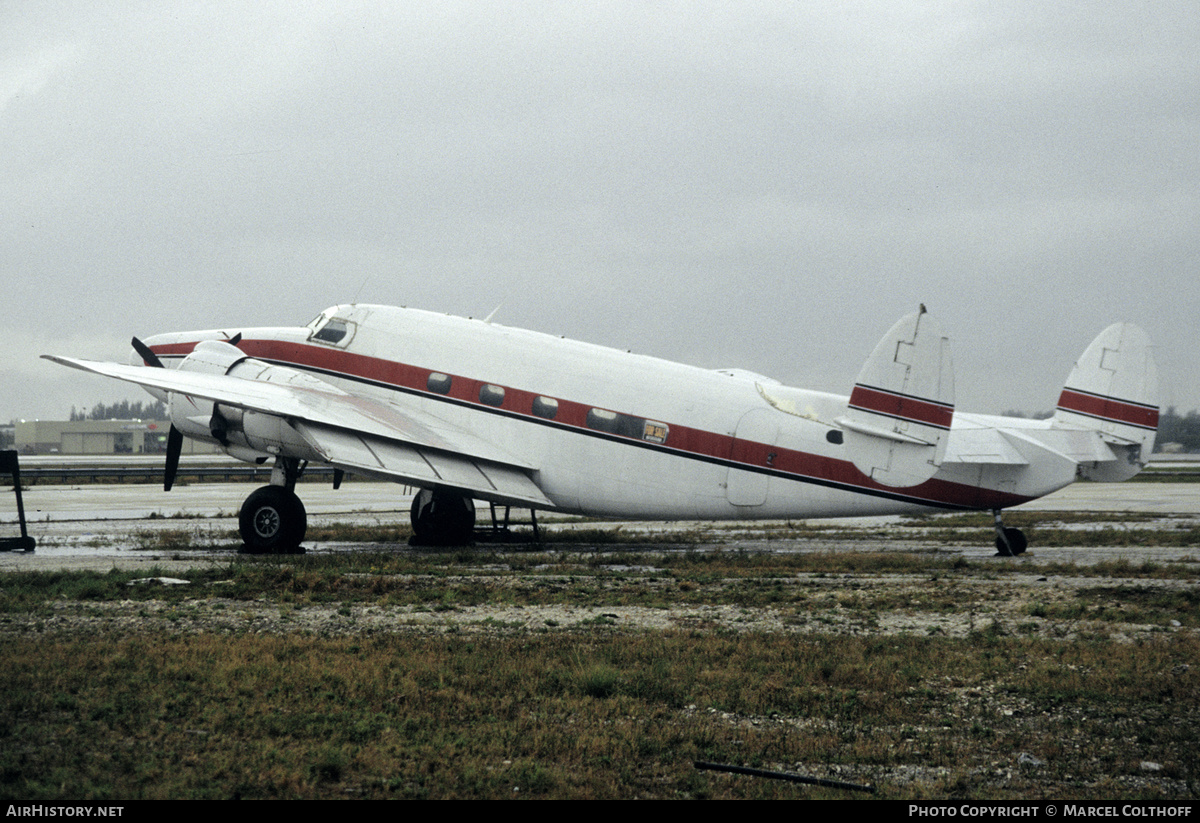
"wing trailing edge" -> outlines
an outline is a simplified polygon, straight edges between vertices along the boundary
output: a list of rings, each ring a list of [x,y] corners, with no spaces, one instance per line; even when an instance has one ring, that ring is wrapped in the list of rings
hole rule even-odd
[[[555,508],[555,504],[547,498],[525,470],[498,462],[417,444],[297,421],[292,425],[327,464],[352,472],[427,488],[441,487],[469,491],[481,498],[498,503],[546,509]]]

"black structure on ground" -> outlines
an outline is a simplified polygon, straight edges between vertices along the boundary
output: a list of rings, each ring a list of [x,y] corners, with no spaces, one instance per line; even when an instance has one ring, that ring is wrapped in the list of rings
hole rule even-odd
[[[20,537],[6,537],[0,538],[0,551],[35,551],[35,540],[28,535],[23,504],[18,454],[15,450],[0,451],[0,474],[7,474],[11,476],[16,499],[20,533]]]

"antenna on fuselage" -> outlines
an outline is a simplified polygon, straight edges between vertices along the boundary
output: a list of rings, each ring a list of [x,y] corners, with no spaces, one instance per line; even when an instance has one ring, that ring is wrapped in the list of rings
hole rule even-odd
[[[483,320],[484,323],[489,323],[495,315],[500,309],[504,303],[501,303],[486,317]]]
[[[362,291],[370,280],[370,275],[368,275],[361,283],[359,288],[356,292],[352,303],[357,304]]]

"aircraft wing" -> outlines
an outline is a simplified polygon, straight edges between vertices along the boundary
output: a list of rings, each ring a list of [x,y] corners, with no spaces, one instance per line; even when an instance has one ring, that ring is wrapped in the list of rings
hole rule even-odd
[[[531,477],[537,467],[519,459],[473,433],[430,414],[347,393],[321,380],[321,388],[222,375],[143,367],[46,355],[45,359],[71,367],[200,400],[283,418],[325,463],[355,473],[379,476],[424,487],[443,486],[467,491],[497,502],[555,508]]]

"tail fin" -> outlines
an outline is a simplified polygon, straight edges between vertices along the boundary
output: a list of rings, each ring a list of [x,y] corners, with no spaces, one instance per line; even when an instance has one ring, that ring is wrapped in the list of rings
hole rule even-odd
[[[1053,420],[1055,427],[1088,429],[1097,432],[1117,457],[1115,461],[1080,465],[1080,475],[1094,480],[1115,481],[1127,479],[1137,474],[1148,460],[1154,445],[1159,418],[1157,374],[1150,337],[1134,324],[1120,323],[1108,327],[1097,336],[1074,366],[1061,393]]]
[[[922,304],[920,311],[902,318],[881,340],[863,367],[850,397],[846,413],[835,421],[843,428],[847,454],[858,469],[879,483],[894,487],[909,487],[921,483],[935,473],[944,455],[954,409],[953,374],[948,340]]]

